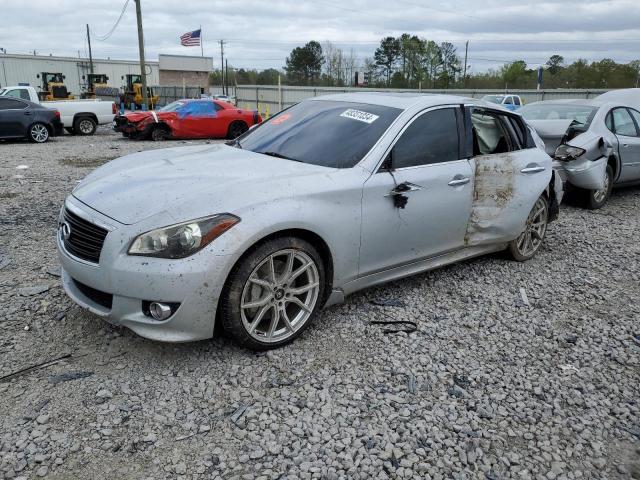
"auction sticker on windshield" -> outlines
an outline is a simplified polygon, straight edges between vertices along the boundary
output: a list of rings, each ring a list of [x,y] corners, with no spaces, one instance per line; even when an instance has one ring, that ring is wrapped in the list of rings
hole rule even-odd
[[[354,109],[348,109],[339,116],[349,118],[359,121],[370,124],[379,118],[379,116],[374,114]]]

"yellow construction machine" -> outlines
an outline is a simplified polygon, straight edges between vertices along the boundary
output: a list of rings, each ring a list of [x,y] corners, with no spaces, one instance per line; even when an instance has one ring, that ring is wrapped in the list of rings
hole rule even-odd
[[[123,88],[124,92],[123,100],[126,106],[129,106],[133,102],[137,108],[140,108],[143,102],[141,75],[133,74],[126,74],[126,84]],[[151,87],[147,87],[147,95],[149,103],[146,108],[153,109],[158,102],[159,96],[155,95]]]
[[[108,88],[108,83],[109,77],[104,74],[97,74],[91,73],[87,75],[86,80],[87,87],[86,88],[86,92],[83,96],[86,98],[96,98],[96,93],[97,89],[101,89]],[[83,81],[85,78],[83,75]]]
[[[67,89],[64,83],[65,77],[62,73],[57,73],[43,72],[36,76],[42,80],[41,90],[38,94],[40,100],[43,101],[64,100],[73,99],[75,98]]]

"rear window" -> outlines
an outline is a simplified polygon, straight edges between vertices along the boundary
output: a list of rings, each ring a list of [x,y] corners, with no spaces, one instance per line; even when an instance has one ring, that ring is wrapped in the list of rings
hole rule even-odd
[[[599,107],[582,105],[566,104],[530,104],[521,107],[518,111],[526,120],[572,120],[581,126],[588,127]]]
[[[349,168],[359,163],[403,110],[397,108],[375,105],[346,102],[321,100],[302,102],[278,114],[249,132],[239,140],[239,147],[254,152],[315,165],[337,168]]]

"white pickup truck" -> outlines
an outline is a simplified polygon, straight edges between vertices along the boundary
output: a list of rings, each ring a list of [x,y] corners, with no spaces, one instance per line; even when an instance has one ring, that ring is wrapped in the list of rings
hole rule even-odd
[[[96,100],[71,100],[49,101],[41,102],[35,89],[30,86],[9,86],[0,89],[0,96],[14,97],[40,104],[48,108],[54,109],[60,112],[61,120],[67,132],[82,135],[93,135],[98,125],[109,124],[113,122],[117,111],[117,107],[115,103],[106,101]]]

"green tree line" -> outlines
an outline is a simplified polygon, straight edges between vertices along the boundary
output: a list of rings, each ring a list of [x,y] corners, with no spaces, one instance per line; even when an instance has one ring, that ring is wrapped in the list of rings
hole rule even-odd
[[[505,63],[502,67],[484,72],[464,73],[464,61],[457,49],[452,43],[446,42],[439,43],[403,32],[399,37],[387,36],[381,40],[373,55],[362,60],[358,59],[352,50],[346,51],[327,42],[323,45],[313,40],[291,51],[282,70],[270,69],[260,71],[253,69],[230,69],[228,81],[229,85],[240,84],[276,85],[279,77],[284,85],[319,86],[353,86],[356,71],[366,73],[369,87],[416,88],[530,89],[538,87],[538,65],[528,65],[523,59]],[[561,55],[552,55],[543,67],[543,88],[618,88],[637,87],[640,83],[640,60],[620,64],[609,58],[590,62],[582,58],[568,64]],[[219,71],[211,73],[211,84],[219,85],[221,81]]]

